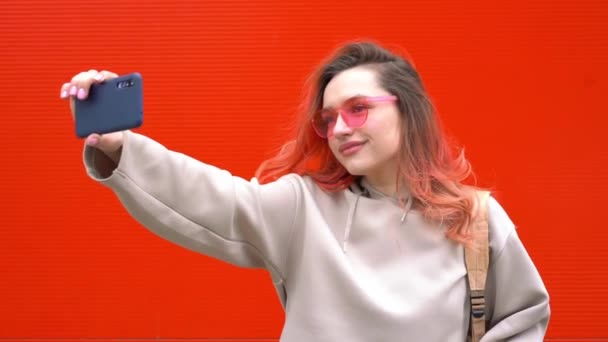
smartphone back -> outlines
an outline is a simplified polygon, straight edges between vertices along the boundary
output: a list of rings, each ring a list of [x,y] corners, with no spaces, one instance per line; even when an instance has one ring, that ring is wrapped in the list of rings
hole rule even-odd
[[[123,76],[92,85],[90,89],[89,94],[85,100],[81,100],[75,99],[74,105],[76,132],[77,137],[83,138],[93,133],[103,134],[136,128],[143,124],[143,79],[139,73],[132,73]]]

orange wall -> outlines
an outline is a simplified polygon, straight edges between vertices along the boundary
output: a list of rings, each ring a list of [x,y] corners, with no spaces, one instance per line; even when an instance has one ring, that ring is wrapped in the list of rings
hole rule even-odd
[[[147,1],[121,0],[3,0],[0,5],[0,100],[3,120],[0,137],[3,165],[0,180],[3,219],[0,228],[0,341],[30,338],[278,338],[283,320],[281,308],[267,276],[262,272],[235,268],[162,241],[129,218],[110,192],[87,179],[81,163],[81,141],[77,141],[65,102],[59,100],[59,86],[77,72],[91,68],[109,69],[119,73],[138,71],[145,77],[145,123],[141,130],[170,147],[249,178],[260,161],[281,141],[281,127],[297,106],[303,81],[315,64],[341,41],[365,36],[407,49],[417,65],[451,134],[466,148],[481,184],[496,187],[498,198],[519,227],[519,233],[537,265],[552,296],[552,318],[547,339],[608,338],[607,312],[608,264],[607,232],[608,154],[605,144],[608,84],[608,5],[600,0],[516,0],[495,2],[266,0],[240,1],[161,0]]]

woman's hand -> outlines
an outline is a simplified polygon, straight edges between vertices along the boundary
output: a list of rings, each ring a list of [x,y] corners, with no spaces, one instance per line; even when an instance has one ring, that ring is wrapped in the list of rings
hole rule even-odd
[[[73,120],[74,118],[74,104],[75,98],[82,100],[86,99],[89,93],[90,88],[93,83],[98,83],[118,77],[118,75],[109,71],[99,71],[91,69],[91,70],[77,74],[68,82],[63,84],[60,91],[60,95],[61,99],[69,99],[70,109]],[[92,146],[100,150],[117,163],[120,157],[120,152],[123,142],[123,132],[115,132],[101,135],[99,134],[92,134],[87,137],[85,141],[87,145]]]

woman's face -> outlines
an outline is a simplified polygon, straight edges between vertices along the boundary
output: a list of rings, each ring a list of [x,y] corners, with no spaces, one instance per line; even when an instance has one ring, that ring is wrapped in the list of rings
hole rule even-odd
[[[401,116],[396,101],[384,101],[380,102],[370,102],[367,119],[361,127],[356,128],[350,127],[344,122],[342,115],[338,115],[334,125],[329,133],[328,141],[330,149],[337,159],[347,170],[352,175],[369,177],[370,181],[383,182],[395,179],[397,167],[397,154],[399,150],[400,138]],[[360,66],[343,71],[335,76],[328,84],[325,89],[323,99],[323,108],[338,109],[347,101],[358,96],[369,97],[393,95],[380,87],[374,70],[364,66]]]

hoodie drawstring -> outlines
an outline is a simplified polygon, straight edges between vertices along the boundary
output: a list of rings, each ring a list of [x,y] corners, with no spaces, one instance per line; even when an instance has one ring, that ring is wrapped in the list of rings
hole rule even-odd
[[[362,193],[358,193],[354,203],[351,207],[348,214],[346,226],[345,233],[342,245],[343,252],[346,254],[347,250],[347,244],[351,229],[352,224],[354,219],[354,217],[359,200],[362,195]]]
[[[404,206],[403,211],[404,211],[402,216],[400,220],[403,223],[407,217],[412,207],[413,203],[412,197],[410,196],[408,196],[406,204]]]

